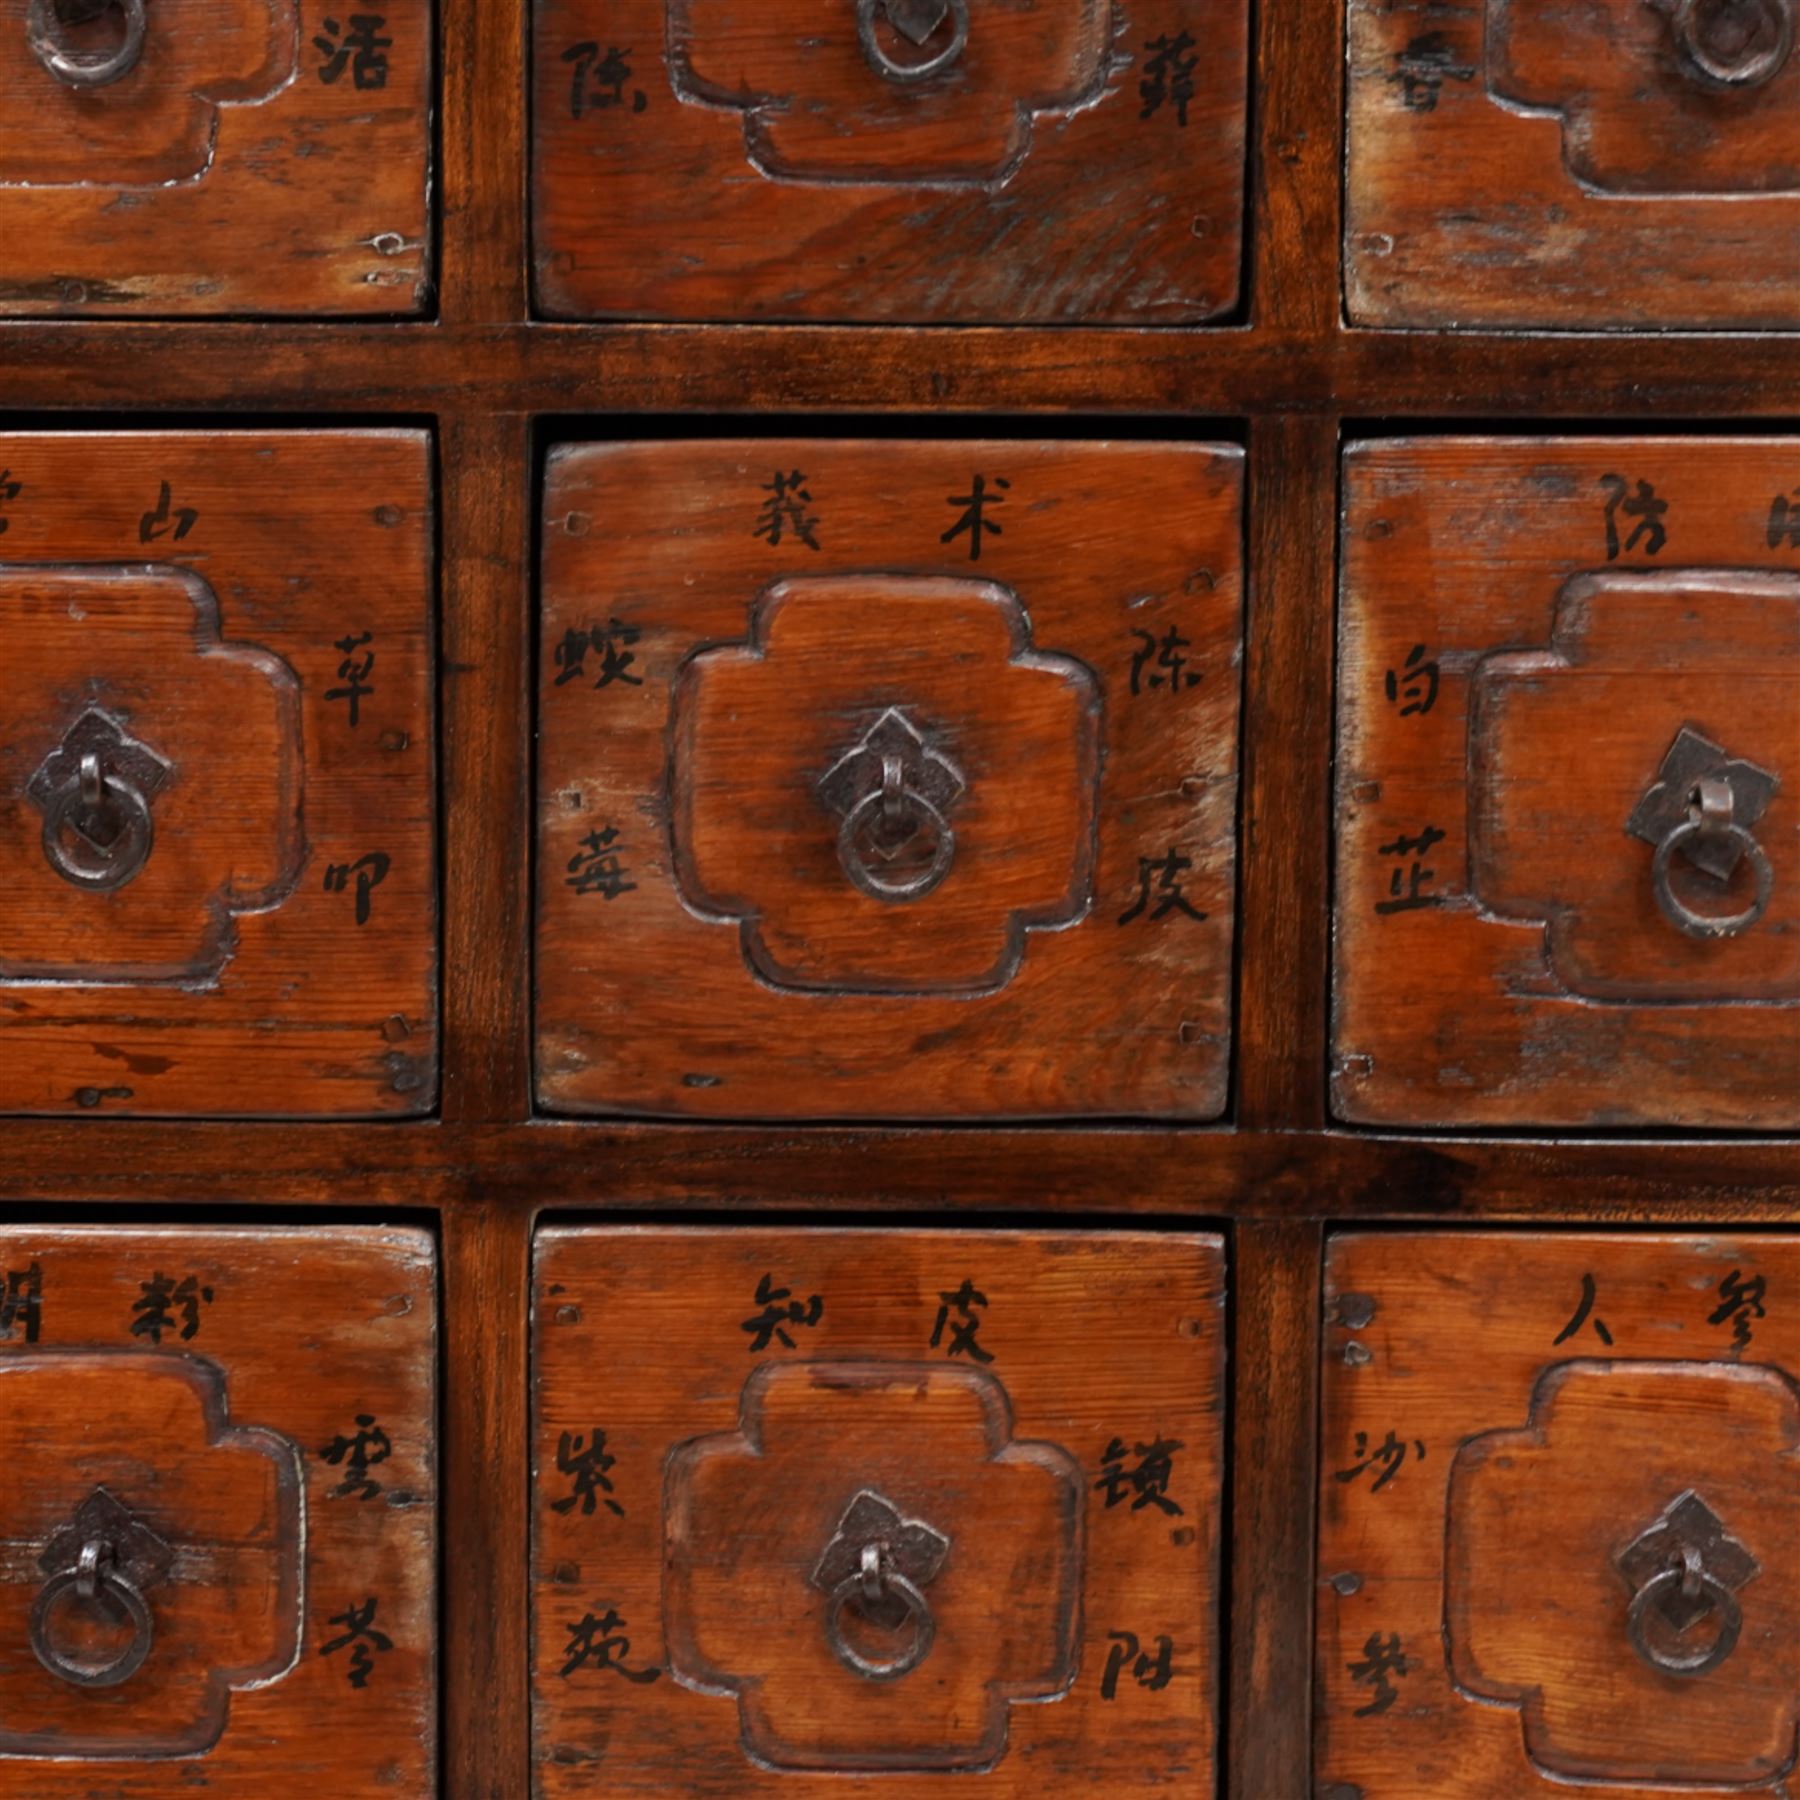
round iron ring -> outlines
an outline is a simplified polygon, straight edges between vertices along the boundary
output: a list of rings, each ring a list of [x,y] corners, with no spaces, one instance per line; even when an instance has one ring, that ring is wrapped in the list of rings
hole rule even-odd
[[[1734,937],[1756,924],[1765,914],[1773,891],[1773,871],[1766,853],[1748,830],[1738,824],[1714,824],[1702,819],[1688,819],[1671,830],[1657,846],[1652,865],[1653,890],[1659,906],[1668,921],[1686,935],[1703,941]],[[1756,879],[1756,896],[1749,907],[1735,914],[1710,915],[1694,911],[1674,893],[1670,878],[1672,858],[1683,845],[1702,833],[1728,836],[1750,860]]]
[[[146,1661],[153,1643],[153,1619],[142,1593],[113,1565],[109,1545],[90,1543],[84,1546],[79,1564],[52,1575],[38,1594],[29,1618],[29,1636],[33,1651],[44,1668],[60,1679],[83,1688],[110,1688],[128,1681]],[[85,1660],[65,1653],[54,1640],[51,1617],[62,1596],[72,1589],[87,1601],[100,1600],[118,1620],[131,1625],[132,1635],[118,1655],[102,1661]]]

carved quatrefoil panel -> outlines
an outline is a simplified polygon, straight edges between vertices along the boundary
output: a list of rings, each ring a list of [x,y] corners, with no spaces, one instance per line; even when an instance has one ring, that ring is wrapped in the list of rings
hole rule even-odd
[[[305,1531],[302,1468],[299,1448],[274,1432],[230,1423],[225,1373],[207,1359],[177,1351],[36,1351],[0,1360],[0,1756],[130,1759],[198,1756],[215,1746],[226,1729],[233,1690],[266,1685],[290,1672],[300,1654]],[[102,1690],[85,1689],[49,1673],[28,1642],[30,1611],[46,1580],[44,1555],[65,1550],[77,1515],[88,1524],[118,1510],[130,1515],[159,1565],[143,1596],[154,1624],[152,1648],[128,1682]]]
[[[129,73],[104,88],[72,88],[56,77],[30,48],[23,0],[0,19],[0,182],[28,186],[94,185],[147,187],[198,179],[211,165],[221,106],[266,101],[294,78],[300,18],[292,0],[147,0],[143,50]],[[108,51],[120,33],[117,9],[65,4],[59,11],[86,21],[57,28],[70,48],[90,52]]]
[[[1562,121],[1564,158],[1573,175],[1595,189],[1627,194],[1774,194],[1800,191],[1800,55],[1795,48],[1796,0],[1604,0],[1574,8],[1555,0],[1490,0],[1488,43],[1490,81],[1497,98],[1556,114]]]
[[[896,85],[864,49],[856,4],[806,9],[804,28],[780,4],[747,9],[736,0],[669,0],[668,53],[673,85],[684,100],[741,112],[747,155],[763,174],[778,178],[908,186],[1004,182],[1028,154],[1036,115],[1077,110],[1099,98],[1106,84],[1113,12],[1102,0],[1051,0],[1035,6],[996,6],[983,0],[941,8],[923,0],[865,0],[868,32],[892,42],[901,66],[936,50],[940,39],[967,29],[961,49],[929,78]]]
[[[283,657],[253,644],[222,640],[217,596],[201,576],[179,568],[0,567],[0,639],[7,647],[7,686],[0,698],[0,868],[15,899],[0,937],[0,980],[97,983],[209,983],[228,961],[235,943],[234,915],[274,907],[291,892],[303,866],[302,753],[298,678]],[[44,849],[46,789],[80,746],[109,746],[114,774],[137,771],[154,820],[154,845],[131,880],[106,892],[73,886],[54,869]]]
[[[1557,1780],[1764,1788],[1794,1768],[1800,1706],[1800,1388],[1781,1370],[1748,1364],[1583,1360],[1554,1364],[1538,1380],[1526,1425],[1473,1436],[1460,1448],[1451,1474],[1446,1539],[1446,1635],[1454,1680],[1473,1699],[1518,1707],[1526,1752],[1537,1769]],[[1680,1571],[1679,1557],[1659,1540],[1684,1534],[1708,1558],[1699,1571],[1734,1595],[1742,1626],[1730,1654],[1702,1676],[1684,1677],[1653,1665],[1633,1645],[1633,1603],[1661,1567]],[[1716,1639],[1721,1624],[1673,1604],[1658,1641],[1675,1660]]]
[[[760,1763],[778,1769],[848,1771],[981,1770],[1005,1754],[1011,1706],[1063,1695],[1076,1675],[1086,1496],[1081,1468],[1059,1445],[1015,1440],[1005,1388],[985,1370],[893,1362],[784,1362],[759,1368],[744,1387],[737,1431],[693,1440],[674,1451],[666,1470],[665,1611],[671,1671],[685,1686],[737,1700],[745,1749]],[[910,1563],[935,1620],[929,1656],[900,1678],[871,1682],[846,1665],[833,1646],[829,1614],[833,1545],[877,1508],[899,1511],[898,1529],[929,1540],[922,1565]]]
[[[750,642],[702,650],[683,668],[674,696],[672,796],[675,866],[685,903],[702,914],[739,924],[746,963],[779,988],[882,993],[985,992],[1006,984],[1025,955],[1028,933],[1075,923],[1091,903],[1099,771],[1099,686],[1076,659],[1033,650],[1024,607],[1008,589],[986,581],[931,577],[853,576],[783,580],[756,603]],[[884,763],[907,798],[906,842],[883,845],[877,833]]]

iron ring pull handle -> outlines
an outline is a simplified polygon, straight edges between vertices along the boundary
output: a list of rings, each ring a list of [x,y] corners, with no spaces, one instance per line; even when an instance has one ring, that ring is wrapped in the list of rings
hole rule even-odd
[[[83,1545],[76,1565],[51,1575],[38,1595],[29,1617],[29,1636],[33,1650],[43,1667],[59,1679],[84,1688],[107,1688],[121,1685],[139,1671],[149,1654],[154,1634],[152,1615],[142,1593],[117,1566],[113,1545],[93,1538]],[[52,1617],[61,1599],[71,1588],[84,1602],[102,1601],[118,1620],[130,1626],[132,1635],[117,1655],[101,1660],[84,1659],[66,1652],[57,1644]]]
[[[1698,1678],[1719,1667],[1734,1650],[1742,1630],[1742,1608],[1729,1588],[1705,1569],[1695,1548],[1684,1548],[1682,1565],[1665,1568],[1649,1580],[1634,1596],[1628,1613],[1628,1628],[1633,1647],[1644,1660],[1662,1673],[1682,1678]],[[1710,1646],[1684,1657],[1650,1641],[1647,1629],[1648,1616],[1678,1589],[1690,1599],[1704,1596],[1719,1626]]]
[[[868,64],[883,78],[904,86],[930,79],[955,62],[966,46],[970,24],[967,0],[948,0],[934,21],[918,36],[909,21],[903,23],[889,0],[857,0],[858,39]],[[877,30],[878,17],[885,13],[889,22],[901,36],[923,48],[948,15],[951,26],[950,40],[942,49],[914,63],[895,59],[880,42]]]
[[[1675,44],[1690,76],[1709,86],[1742,92],[1765,85],[1782,71],[1794,51],[1796,28],[1794,0],[1677,0],[1670,17]]]
[[[1672,828],[1657,844],[1652,865],[1652,883],[1658,906],[1670,923],[1685,935],[1705,941],[1734,937],[1755,925],[1767,910],[1773,891],[1773,870],[1767,855],[1750,831],[1732,819],[1735,798],[1728,783],[1712,780],[1699,782],[1686,819]],[[1670,877],[1673,856],[1685,845],[1700,837],[1728,840],[1750,861],[1757,891],[1750,905],[1738,913],[1713,915],[1695,911],[1675,894]]]
[[[923,1591],[892,1565],[886,1543],[872,1542],[861,1546],[859,1568],[839,1581],[827,1598],[826,1633],[834,1653],[852,1672],[870,1681],[897,1680],[918,1666],[929,1652],[935,1637],[936,1621]],[[888,1598],[897,1598],[905,1607],[912,1633],[903,1650],[890,1659],[874,1659],[863,1656],[843,1633],[842,1612],[855,1599],[872,1606]]]
[[[879,899],[898,901],[917,899],[934,888],[948,871],[955,853],[955,833],[941,810],[905,781],[899,757],[882,757],[882,785],[864,794],[843,818],[838,835],[839,861],[853,884]],[[858,841],[872,811],[879,806],[883,823],[892,828],[910,818],[935,835],[932,859],[924,869],[889,877],[863,853]]]
[[[33,53],[49,73],[68,87],[80,90],[98,89],[121,80],[137,66],[143,52],[147,25],[146,0],[113,0],[124,16],[124,33],[116,48],[103,52],[80,52],[69,49],[64,40],[65,23],[56,0],[29,0],[27,12],[27,41]]]
[[[122,886],[142,870],[154,842],[149,801],[130,779],[105,769],[98,754],[90,751],[81,755],[77,776],[58,792],[46,810],[42,835],[45,854],[55,872],[74,885],[91,890],[110,890]],[[96,839],[87,827],[108,816],[117,828],[109,839]]]

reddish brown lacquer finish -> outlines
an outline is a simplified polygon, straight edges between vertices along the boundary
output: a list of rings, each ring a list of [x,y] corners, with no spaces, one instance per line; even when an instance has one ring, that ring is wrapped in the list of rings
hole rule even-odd
[[[1573,17],[1553,0],[1492,0],[1449,15],[1422,0],[1390,5],[1351,0],[1346,279],[1352,321],[1388,325],[1793,327],[1800,319],[1800,65],[1794,0],[1602,0]]]
[[[1596,1800],[1634,1800],[1649,1792],[1789,1794],[1800,1730],[1800,1333],[1778,1298],[1800,1275],[1800,1243],[1770,1236],[1413,1234],[1340,1237],[1327,1252],[1319,1575],[1317,1791],[1367,1800],[1551,1800],[1577,1786]]]
[[[432,682],[433,532],[429,441],[419,432],[20,434],[0,439],[0,621],[7,676],[0,697],[0,860],[8,896],[0,959],[0,1109],[204,1115],[363,1115],[426,1112],[435,1099],[437,1026]],[[103,785],[91,810],[83,769]]]
[[[1238,295],[1243,213],[1248,7],[1236,0],[1199,9],[1188,0],[1023,0],[849,0],[824,10],[806,0],[540,0],[533,29],[535,278],[538,301],[554,317],[900,322],[1186,324],[1229,311]]]
[[[1334,1096],[1341,1117],[1391,1125],[1677,1125],[1781,1129],[1800,1123],[1800,502],[1793,440],[1447,440],[1355,445],[1346,456],[1340,670]],[[1732,834],[1691,825],[1695,766],[1732,790]],[[1704,919],[1751,919],[1721,936],[1696,935]],[[1689,857],[1716,840],[1728,851],[1711,870]]]
[[[0,1684],[0,1747],[6,1791],[39,1800],[151,1800],[177,1790],[254,1800],[319,1791],[367,1798],[435,1793],[435,1258],[426,1233],[380,1229],[12,1227],[0,1237]],[[89,1598],[68,1574],[96,1544],[97,1586]]]
[[[0,315],[309,314],[419,313],[429,291],[428,169],[435,20],[431,0],[380,0],[379,8],[327,0],[113,0],[111,7],[19,0],[0,29],[0,229]],[[128,43],[134,17],[142,22],[141,51],[118,78],[92,87],[60,78],[51,65],[68,56],[92,66]]]
[[[542,1232],[536,1249],[533,1548],[535,1793],[549,1800],[586,1794],[821,1795],[874,1776],[897,1797],[1213,1790],[1224,1259],[1217,1237],[1132,1234],[555,1229]]]
[[[772,1116],[1216,1115],[1224,1105],[1228,1041],[1240,636],[1240,458],[1231,449],[1163,444],[763,442],[568,448],[553,458],[546,497],[539,761],[538,1094],[549,1109]]]

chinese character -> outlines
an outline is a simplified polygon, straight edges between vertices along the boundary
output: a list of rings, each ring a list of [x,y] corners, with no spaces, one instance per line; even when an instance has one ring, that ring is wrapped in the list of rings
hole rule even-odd
[[[1800,550],[1800,489],[1795,489],[1791,495],[1778,495],[1772,500],[1767,537],[1770,549],[1782,548],[1784,541],[1788,548]]]
[[[609,1670],[634,1683],[643,1684],[654,1682],[662,1672],[656,1668],[633,1669],[626,1666],[625,1659],[630,1654],[630,1640],[621,1634],[627,1622],[609,1605],[602,1618],[589,1611],[578,1623],[566,1626],[571,1638],[564,1652],[568,1660],[559,1672],[564,1680],[589,1663],[600,1670]]]
[[[328,17],[322,20],[323,34],[313,39],[313,45],[325,59],[318,70],[320,81],[333,84],[341,77],[354,52],[354,61],[351,65],[354,86],[357,90],[386,88],[389,61],[384,53],[392,46],[393,39],[375,35],[385,26],[385,15],[350,15],[350,32],[339,43],[340,27],[336,20]]]
[[[560,686],[587,673],[585,660],[590,650],[601,658],[601,668],[593,686],[600,690],[619,680],[631,685],[642,685],[642,679],[627,672],[636,659],[635,653],[624,647],[639,641],[641,631],[611,617],[605,627],[596,626],[584,631],[569,629],[555,651],[555,660],[561,671],[553,684]]]
[[[339,679],[349,685],[325,691],[325,701],[347,700],[349,723],[352,729],[358,725],[360,716],[360,699],[374,690],[367,682],[376,655],[371,650],[358,659],[354,652],[372,641],[372,633],[364,632],[336,640],[335,647],[344,655],[337,672]]]
[[[324,875],[324,891],[334,893],[343,893],[352,874],[356,875],[354,921],[358,927],[366,924],[370,915],[370,894],[385,879],[390,869],[390,858],[385,852],[367,853],[353,864],[329,864]]]
[[[1425,662],[1426,645],[1417,643],[1410,652],[1401,671],[1391,669],[1386,672],[1385,687],[1388,700],[1393,704],[1404,698],[1408,702],[1399,709],[1399,717],[1428,713],[1434,704],[1439,690],[1439,664],[1434,660]]]
[[[1152,924],[1177,909],[1198,922],[1204,922],[1208,915],[1194,907],[1182,891],[1181,875],[1193,867],[1192,861],[1172,848],[1163,858],[1139,857],[1139,893],[1131,906],[1119,916],[1117,923],[1124,926],[1142,915],[1150,903],[1152,878],[1160,875],[1156,890],[1158,903],[1149,915]]]
[[[1130,1510],[1137,1511],[1153,1505],[1169,1516],[1181,1516],[1184,1509],[1166,1494],[1172,1475],[1172,1458],[1186,1446],[1180,1440],[1165,1440],[1159,1436],[1152,1444],[1136,1444],[1137,1467],[1127,1470],[1123,1466],[1128,1453],[1123,1440],[1114,1437],[1103,1455],[1103,1475],[1094,1486],[1106,1490],[1105,1507],[1109,1509],[1123,1501],[1128,1493],[1135,1493]]]
[[[1411,1452],[1421,1462],[1426,1455],[1423,1441],[1415,1440],[1410,1444],[1398,1439],[1390,1428],[1383,1443],[1371,1450],[1367,1433],[1356,1432],[1354,1454],[1362,1460],[1349,1468],[1335,1472],[1335,1480],[1347,1484],[1381,1464],[1381,1472],[1373,1479],[1369,1492],[1377,1492],[1395,1478]]]
[[[1354,1682],[1375,1687],[1375,1695],[1368,1705],[1354,1710],[1356,1717],[1378,1716],[1388,1710],[1399,1697],[1389,1676],[1404,1676],[1412,1667],[1401,1652],[1398,1634],[1390,1634],[1384,1641],[1379,1633],[1373,1633],[1366,1641],[1363,1660],[1346,1665]]]
[[[754,1304],[763,1309],[761,1313],[742,1322],[741,1329],[754,1335],[749,1353],[755,1354],[766,1349],[773,1338],[778,1338],[789,1350],[797,1347],[785,1328],[787,1324],[815,1327],[822,1315],[823,1297],[815,1292],[805,1304],[791,1299],[792,1289],[774,1287],[772,1274],[765,1274],[758,1283]]]
[[[1732,1349],[1741,1350],[1750,1344],[1752,1336],[1751,1318],[1765,1318],[1766,1278],[1759,1274],[1744,1280],[1739,1270],[1734,1269],[1718,1286],[1721,1303],[1709,1317],[1708,1323],[1716,1326],[1730,1320],[1734,1328]]]
[[[10,469],[0,469],[0,509],[4,508],[5,504],[18,496],[22,489],[22,483],[10,478]],[[0,511],[0,534],[4,534],[10,527],[11,521]]]
[[[951,1336],[946,1352],[947,1356],[967,1355],[977,1362],[985,1364],[995,1361],[994,1356],[979,1344],[977,1337],[981,1321],[974,1314],[974,1308],[987,1308],[988,1296],[976,1289],[966,1276],[959,1289],[940,1293],[941,1306],[930,1339],[930,1347],[940,1347],[946,1325],[950,1328]],[[958,1320],[951,1320],[952,1309],[960,1316]]]
[[[151,1281],[140,1283],[141,1295],[133,1304],[132,1335],[147,1336],[159,1346],[165,1330],[175,1331],[176,1323],[172,1308],[178,1305],[183,1317],[178,1336],[185,1341],[195,1337],[199,1329],[201,1303],[213,1301],[213,1288],[199,1286],[196,1277],[190,1274],[178,1283],[156,1272]]]
[[[603,56],[596,42],[583,41],[562,52],[561,60],[574,66],[570,92],[570,109],[572,118],[579,120],[587,109],[607,109],[624,105],[624,86],[633,76],[628,60],[633,49],[608,46]],[[642,113],[647,107],[647,95],[640,89],[634,89],[631,104],[633,113]]]
[[[804,485],[807,479],[803,472],[796,469],[785,474],[774,470],[771,482],[762,485],[762,490],[771,496],[763,503],[752,536],[763,538],[772,546],[779,546],[785,531],[789,531],[812,550],[818,551],[821,547],[813,532],[819,520],[805,511],[811,500],[811,495]]]
[[[1200,682],[1201,674],[1186,670],[1187,658],[1178,653],[1192,645],[1172,625],[1161,640],[1147,630],[1134,630],[1133,635],[1142,641],[1143,648],[1133,654],[1130,678],[1130,691],[1135,697],[1146,687],[1153,690],[1166,685],[1171,696]],[[1167,671],[1167,675],[1154,672],[1145,675],[1145,666],[1155,657],[1155,670]]]
[[[1005,504],[1004,494],[988,494],[984,475],[977,473],[972,476],[970,494],[947,497],[947,504],[965,508],[955,525],[940,535],[940,542],[949,544],[966,531],[969,535],[971,560],[979,560],[983,532],[996,536],[1003,535],[1002,527],[987,518],[985,509]],[[1010,480],[995,476],[994,487],[1005,490],[1010,488]]]
[[[1582,1275],[1580,1302],[1574,1314],[1553,1341],[1553,1345],[1560,1345],[1574,1337],[1590,1319],[1595,1333],[1603,1344],[1611,1346],[1614,1340],[1605,1322],[1593,1313],[1597,1292],[1595,1277],[1589,1272]]]
[[[1402,87],[1402,107],[1413,112],[1428,113],[1437,110],[1440,89],[1447,78],[1466,83],[1472,81],[1476,72],[1475,67],[1455,62],[1453,44],[1444,32],[1430,32],[1414,38],[1396,58],[1394,73],[1387,78]]]
[[[565,1497],[551,1502],[552,1510],[566,1515],[579,1504],[585,1517],[595,1513],[597,1489],[609,1496],[615,1491],[607,1473],[618,1460],[605,1451],[606,1433],[597,1429],[589,1433],[585,1446],[580,1434],[560,1433],[556,1459],[557,1471],[574,1477],[573,1491]],[[623,1508],[611,1497],[603,1502],[616,1516],[624,1517]]]
[[[170,530],[172,496],[170,483],[165,480],[160,483],[159,501],[156,508],[141,515],[139,525],[139,538],[141,543],[149,543],[161,537]],[[198,519],[197,509],[182,507],[173,511],[173,539],[178,542],[187,536]]]
[[[1653,485],[1641,479],[1637,481],[1635,495],[1631,494],[1631,484],[1615,473],[1603,477],[1600,484],[1609,496],[1605,509],[1605,524],[1608,562],[1615,560],[1623,553],[1636,549],[1641,539],[1648,539],[1644,554],[1655,557],[1664,547],[1668,536],[1661,519],[1668,513],[1669,503],[1657,497]],[[1617,522],[1619,513],[1637,522],[1621,548]]]
[[[1187,54],[1195,49],[1195,41],[1185,29],[1172,39],[1166,33],[1145,42],[1144,49],[1152,54],[1146,64],[1138,90],[1144,103],[1139,115],[1140,119],[1148,119],[1168,100],[1173,100],[1178,129],[1188,124],[1187,110],[1194,93],[1193,75],[1198,61],[1197,55]]]
[[[358,1430],[353,1438],[338,1434],[317,1453],[332,1466],[345,1465],[345,1477],[329,1494],[328,1498],[356,1497],[373,1500],[380,1492],[380,1485],[368,1476],[369,1467],[387,1461],[391,1453],[391,1442],[372,1415],[357,1415],[355,1420]]]
[[[11,1339],[16,1322],[22,1325],[24,1343],[39,1342],[41,1331],[42,1283],[41,1266],[35,1259],[26,1269],[5,1271],[4,1287],[0,1289],[0,1339]]]
[[[616,828],[610,825],[588,833],[580,842],[582,846],[568,862],[565,882],[580,894],[599,892],[608,902],[628,891],[636,891],[637,884],[627,879],[620,849],[615,848],[619,834]]]
[[[1172,1664],[1173,1640],[1165,1635],[1154,1640],[1159,1648],[1155,1657],[1140,1653],[1139,1639],[1131,1632],[1108,1631],[1110,1647],[1101,1686],[1101,1698],[1107,1701],[1115,1699],[1120,1675],[1128,1668],[1139,1685],[1149,1691],[1156,1692],[1168,1686],[1174,1675]]]
[[[1390,898],[1376,903],[1375,910],[1378,914],[1389,914],[1442,905],[1442,897],[1421,894],[1422,885],[1435,879],[1436,871],[1422,866],[1421,859],[1438,843],[1444,841],[1446,833],[1428,824],[1417,837],[1400,836],[1393,844],[1378,846],[1378,853],[1385,856],[1414,857],[1410,871],[1405,877],[1400,869],[1393,870],[1390,885]],[[1404,894],[1402,890],[1403,878],[1407,884]]]
[[[344,1613],[328,1618],[327,1624],[344,1626],[345,1634],[322,1645],[320,1655],[328,1656],[348,1647],[352,1652],[348,1670],[349,1685],[360,1690],[366,1687],[374,1666],[372,1650],[384,1653],[393,1650],[392,1640],[373,1626],[378,1603],[372,1596],[359,1606],[351,1605]]]

